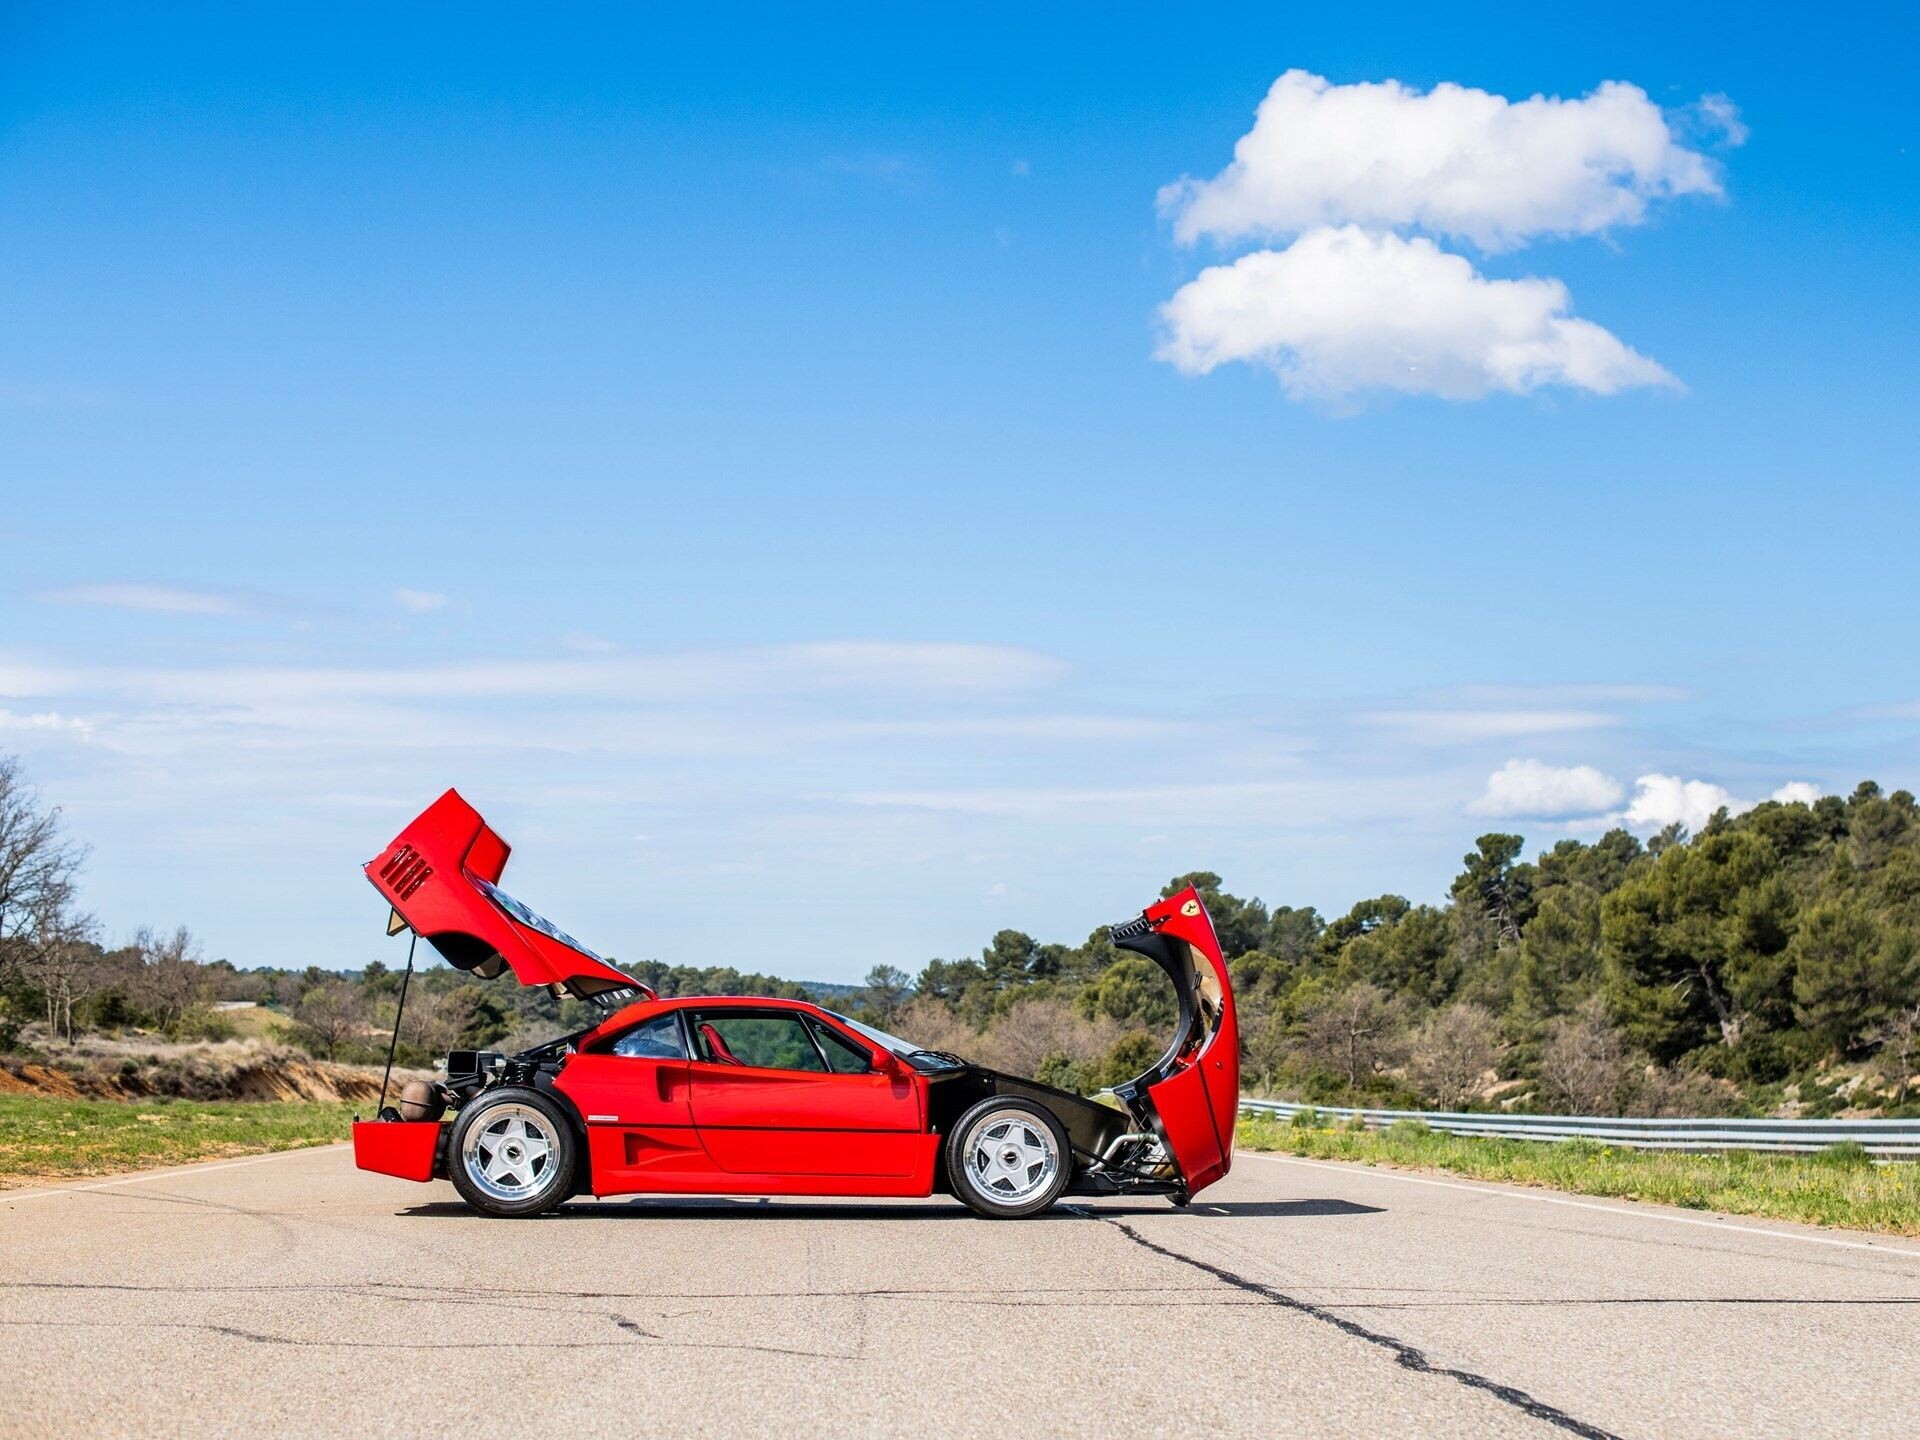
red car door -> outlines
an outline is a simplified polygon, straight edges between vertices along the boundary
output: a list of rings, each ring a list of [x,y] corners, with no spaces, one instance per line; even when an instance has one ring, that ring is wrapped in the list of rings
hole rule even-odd
[[[672,1011],[657,1013],[617,1035],[569,1058],[554,1086],[572,1101],[586,1124],[593,1188],[596,1194],[682,1189],[690,1178],[712,1174],[713,1166],[693,1127],[689,1103],[688,1065],[680,1017]]]
[[[907,1067],[800,1009],[717,1008],[690,1012],[693,1053],[687,1068],[691,1113],[702,1143],[718,1167],[734,1175],[814,1175],[898,1177],[914,1173],[925,1149],[923,1081]]]

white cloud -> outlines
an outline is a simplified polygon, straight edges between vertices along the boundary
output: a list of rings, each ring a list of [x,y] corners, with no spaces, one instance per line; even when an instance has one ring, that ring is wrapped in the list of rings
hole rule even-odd
[[[1740,146],[1749,137],[1750,131],[1741,118],[1738,108],[1729,97],[1721,93],[1711,93],[1703,96],[1691,109],[1697,118],[1696,127],[1710,138],[1717,138],[1727,146]]]
[[[1284,251],[1259,250],[1229,265],[1209,267],[1160,308],[1166,335],[1156,355],[1188,374],[1203,374],[1238,360],[1270,367],[1292,397],[1335,400],[1373,389],[1465,400],[1563,385],[1609,395],[1631,387],[1678,384],[1661,365],[1631,349],[1603,327],[1567,314],[1571,300],[1564,285],[1553,279],[1488,280],[1463,258],[1443,252],[1432,241],[1346,227],[1310,231]]]
[[[1751,808],[1753,802],[1740,800],[1718,784],[1654,773],[1636,778],[1636,792],[1622,817],[1628,825],[1658,830],[1676,821],[1695,833],[1701,829],[1716,811],[1723,807],[1736,814]]]
[[[1558,767],[1533,759],[1513,759],[1489,776],[1484,794],[1467,806],[1468,813],[1493,817],[1526,817],[1559,818],[1603,813],[1619,803],[1625,791],[1618,781],[1589,765]]]
[[[93,606],[149,613],[204,616],[236,615],[244,608],[236,597],[224,592],[180,586],[148,583],[97,583],[65,587],[40,593],[36,598],[49,603]]]
[[[1282,236],[1349,221],[1378,228],[1410,227],[1467,239],[1486,250],[1511,248],[1536,235],[1590,234],[1643,222],[1649,201],[1666,196],[1722,193],[1714,164],[1678,143],[1663,111],[1633,84],[1609,81],[1579,100],[1537,96],[1519,102],[1447,82],[1424,94],[1394,81],[1339,85],[1297,68],[1282,74],[1259,106],[1253,129],[1236,143],[1233,162],[1210,181],[1188,178],[1163,188],[1158,199],[1180,242]],[[1708,96],[1693,109],[1700,129],[1715,128],[1730,144],[1746,134],[1726,96]]]
[[[401,609],[411,614],[425,614],[443,610],[449,602],[449,597],[444,593],[400,586],[393,591],[393,599]]]
[[[1621,817],[1627,825],[1658,829],[1677,821],[1696,833],[1718,809],[1724,807],[1734,816],[1752,809],[1758,802],[1738,797],[1717,784],[1656,773],[1637,777],[1635,796]],[[1818,786],[1806,781],[1787,781],[1766,798],[1782,803],[1813,804],[1822,794]]]
[[[1587,710],[1549,709],[1423,709],[1367,712],[1358,717],[1364,724],[1400,729],[1419,739],[1440,744],[1602,728],[1620,724],[1618,716]]]

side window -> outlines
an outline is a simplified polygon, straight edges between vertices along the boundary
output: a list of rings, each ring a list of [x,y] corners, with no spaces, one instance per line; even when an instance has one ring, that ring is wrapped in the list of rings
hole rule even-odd
[[[659,1059],[686,1059],[677,1014],[669,1013],[655,1018],[628,1031],[615,1042],[612,1049],[615,1054],[629,1057]]]
[[[841,1036],[832,1028],[810,1019],[809,1023],[825,1054],[829,1066],[834,1073],[849,1074],[871,1073],[873,1067],[869,1053]]]
[[[694,1031],[699,1058],[715,1063],[824,1073],[825,1066],[799,1014],[731,1013],[722,1011],[702,1013],[695,1018]]]

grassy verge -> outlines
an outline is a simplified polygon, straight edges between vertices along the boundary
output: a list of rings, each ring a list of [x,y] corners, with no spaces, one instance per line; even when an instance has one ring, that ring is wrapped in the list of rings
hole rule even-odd
[[[354,1107],[334,1102],[224,1102],[79,1100],[0,1095],[0,1190],[43,1180],[84,1177],[323,1144],[346,1139]]]
[[[1485,1180],[1651,1202],[1693,1209],[1901,1235],[1920,1235],[1920,1164],[1875,1165],[1858,1146],[1837,1146],[1823,1154],[1804,1156],[1747,1153],[1697,1154],[1617,1149],[1582,1141],[1557,1143],[1451,1136],[1404,1123],[1381,1133],[1303,1127],[1244,1117],[1237,1132],[1240,1147],[1318,1158],[1439,1171]]]

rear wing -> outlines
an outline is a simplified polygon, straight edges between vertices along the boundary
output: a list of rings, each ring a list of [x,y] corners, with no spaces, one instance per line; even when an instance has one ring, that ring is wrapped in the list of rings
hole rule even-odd
[[[580,998],[612,997],[616,992],[637,991],[651,999],[653,993],[498,887],[511,848],[455,790],[450,789],[417,817],[364,870],[372,884],[388,902],[399,922],[426,940],[454,967],[490,979],[510,969],[522,984],[556,986]]]

